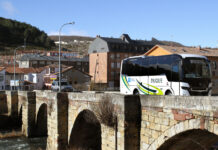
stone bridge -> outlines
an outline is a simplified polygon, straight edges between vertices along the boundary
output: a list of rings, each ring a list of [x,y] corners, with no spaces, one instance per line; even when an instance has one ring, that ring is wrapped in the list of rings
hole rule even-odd
[[[93,92],[77,93],[58,93],[47,91],[37,91],[33,92],[19,91],[0,91],[0,113],[6,113],[14,119],[22,119],[22,133],[27,137],[32,137],[47,136],[47,150],[81,149],[98,150],[141,150],[188,149],[209,149],[213,144],[218,142],[218,97],[202,97],[198,96],[194,97],[168,96],[140,96],[122,95],[118,93],[97,93]],[[110,109],[116,117],[115,123],[111,126],[103,122],[99,113]],[[99,104],[106,99],[110,100],[103,108]],[[108,119],[106,114],[103,119]],[[115,108],[107,109],[112,106]],[[106,112],[110,114],[112,112]]]

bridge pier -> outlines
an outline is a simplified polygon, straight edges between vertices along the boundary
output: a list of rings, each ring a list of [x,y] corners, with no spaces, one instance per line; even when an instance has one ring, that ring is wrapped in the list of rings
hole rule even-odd
[[[6,91],[7,98],[7,102],[8,116],[10,116],[13,120],[17,120],[18,118],[18,92],[16,91]]]
[[[5,91],[0,91],[0,114],[7,114],[8,113],[7,102],[7,95]]]
[[[36,96],[35,92],[31,92],[19,91],[18,94],[18,96],[20,103],[21,106],[19,107],[22,107],[22,133],[27,137],[32,137],[34,136],[35,122],[36,103]]]
[[[58,150],[62,150],[67,148],[68,142],[68,100],[67,93],[54,93],[52,92],[48,98],[50,98],[53,96],[54,100],[53,98],[52,103],[49,104],[48,115],[48,134],[47,145],[47,149]]]

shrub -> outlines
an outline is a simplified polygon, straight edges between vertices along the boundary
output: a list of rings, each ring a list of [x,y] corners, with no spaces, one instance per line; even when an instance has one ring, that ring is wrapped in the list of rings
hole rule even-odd
[[[102,100],[99,101],[97,105],[93,107],[94,111],[96,114],[99,121],[104,124],[110,127],[115,127],[115,126],[117,122],[117,113],[115,109],[115,105],[112,102],[111,98],[108,96],[104,96]]]

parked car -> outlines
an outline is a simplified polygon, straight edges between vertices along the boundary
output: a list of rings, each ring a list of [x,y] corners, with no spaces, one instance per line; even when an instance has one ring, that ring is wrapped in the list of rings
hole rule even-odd
[[[66,81],[61,81],[61,91],[64,92],[71,92],[75,91],[72,86],[73,85],[71,85]],[[59,89],[59,81],[53,81],[51,88],[52,91],[58,91]]]

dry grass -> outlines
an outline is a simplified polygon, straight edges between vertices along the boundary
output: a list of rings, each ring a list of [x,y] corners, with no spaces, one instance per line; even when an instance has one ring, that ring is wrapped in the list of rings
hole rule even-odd
[[[112,102],[111,98],[108,96],[104,96],[102,100],[100,101],[99,102],[96,106],[93,107],[93,109],[96,114],[99,121],[104,124],[110,127],[113,127],[114,128],[117,122],[117,114],[115,110],[115,106]]]

